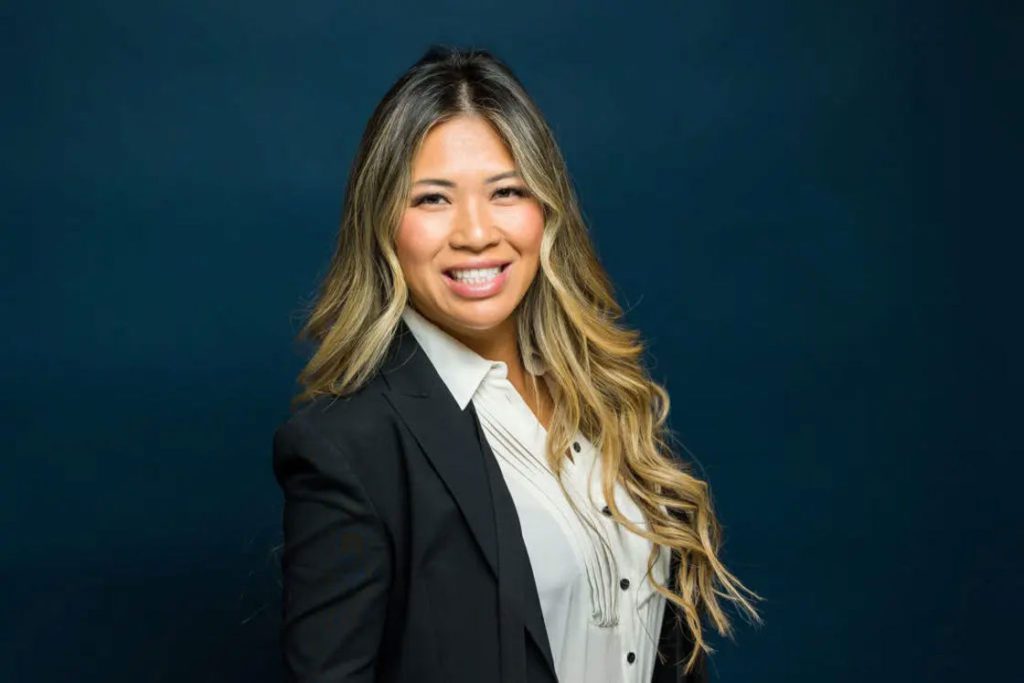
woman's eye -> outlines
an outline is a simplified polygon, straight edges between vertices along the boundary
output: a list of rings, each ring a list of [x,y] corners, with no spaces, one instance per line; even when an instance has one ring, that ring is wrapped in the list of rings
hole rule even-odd
[[[412,206],[418,206],[425,203],[431,205],[436,203],[428,200],[436,199],[444,199],[444,195],[434,193],[422,195],[415,199]]]
[[[514,187],[507,187],[498,189],[495,193],[496,195],[501,193],[510,192],[519,197],[525,197],[525,192],[522,188]],[[504,195],[506,197],[510,195]]]

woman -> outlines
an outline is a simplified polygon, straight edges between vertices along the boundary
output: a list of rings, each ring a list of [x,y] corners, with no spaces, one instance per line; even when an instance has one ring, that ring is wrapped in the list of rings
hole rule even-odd
[[[301,375],[300,409],[274,433],[274,472],[285,496],[282,647],[292,681],[532,681],[593,682],[705,680],[708,652],[701,618],[709,618],[720,634],[732,634],[718,597],[728,598],[759,619],[743,592],[756,599],[719,561],[720,534],[707,486],[671,453],[665,441],[668,394],[641,367],[642,343],[618,322],[621,312],[587,234],[560,152],[539,111],[510,70],[487,52],[433,48],[391,88],[370,118],[350,174],[336,253],[302,333],[318,347]]]

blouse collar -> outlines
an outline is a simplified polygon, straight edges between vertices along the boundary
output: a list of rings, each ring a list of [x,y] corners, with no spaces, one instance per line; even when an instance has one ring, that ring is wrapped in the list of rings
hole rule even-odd
[[[407,303],[401,316],[426,354],[459,406],[464,411],[484,380],[496,381],[507,380],[508,368],[504,361],[491,360],[484,358],[442,329]],[[543,375],[547,367],[537,354],[522,357],[524,368],[533,375]]]

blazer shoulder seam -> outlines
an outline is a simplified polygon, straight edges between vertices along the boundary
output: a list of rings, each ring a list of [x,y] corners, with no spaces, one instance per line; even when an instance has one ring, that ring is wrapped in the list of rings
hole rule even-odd
[[[350,459],[340,447],[329,439],[318,429],[307,420],[300,416],[296,416],[294,422],[299,431],[308,435],[323,444],[337,457],[351,477],[352,481],[358,490],[361,497],[367,504],[375,523],[388,539],[392,539],[391,533],[373,500],[352,464]]]

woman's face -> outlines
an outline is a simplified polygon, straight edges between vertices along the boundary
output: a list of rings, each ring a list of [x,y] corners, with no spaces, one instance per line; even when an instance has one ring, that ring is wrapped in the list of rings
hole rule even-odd
[[[397,232],[396,249],[415,309],[457,337],[485,338],[507,323],[537,274],[545,211],[539,201],[529,195],[501,138],[484,118],[460,115],[435,126],[427,135],[412,167],[412,188]],[[473,273],[475,280],[458,281],[450,269],[484,264],[484,272]],[[497,275],[486,267],[506,264]]]

